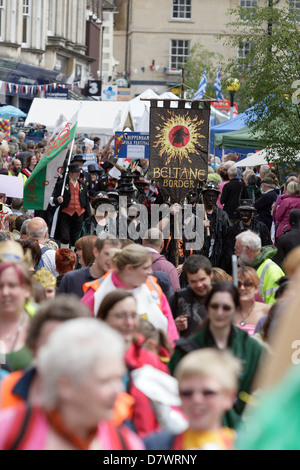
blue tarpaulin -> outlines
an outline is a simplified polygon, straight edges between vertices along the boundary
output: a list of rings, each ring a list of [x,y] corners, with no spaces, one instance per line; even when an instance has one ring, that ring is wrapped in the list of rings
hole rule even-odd
[[[220,157],[222,156],[222,149],[214,149],[214,140],[215,134],[220,133],[232,132],[247,127],[246,121],[248,117],[248,112],[253,113],[253,108],[249,108],[247,111],[238,115],[232,119],[212,127],[210,131],[210,153]],[[242,148],[240,149],[234,148],[232,149],[227,149],[227,153],[233,151],[238,154],[241,153],[246,155],[248,153],[253,152],[253,149],[248,149]]]

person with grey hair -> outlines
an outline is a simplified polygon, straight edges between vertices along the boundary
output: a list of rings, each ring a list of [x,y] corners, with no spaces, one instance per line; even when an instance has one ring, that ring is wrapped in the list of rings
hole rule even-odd
[[[224,205],[223,210],[227,213],[229,220],[229,224],[232,225],[239,220],[239,215],[237,211],[241,199],[246,199],[247,195],[243,194],[244,187],[241,181],[237,177],[237,169],[235,165],[233,165],[227,170],[229,181],[224,187],[222,193],[220,202]]]
[[[274,188],[274,180],[270,177],[265,177],[261,182],[260,188],[262,194],[260,198],[255,202],[255,208],[257,211],[256,217],[258,221],[263,223],[267,226],[269,230],[271,230],[272,224],[272,208],[276,201],[278,196]]]
[[[20,231],[20,239],[23,240],[27,239],[28,237],[28,233],[27,228],[28,230],[28,225],[31,219],[29,218],[25,220],[24,220],[21,226]]]
[[[269,173],[271,173],[271,168],[267,165],[261,165],[259,171],[259,176],[261,180],[265,180],[263,179],[268,176]]]
[[[55,255],[56,251],[48,247],[45,243],[48,238],[48,227],[45,220],[39,217],[35,217],[31,219],[30,218],[27,228],[28,237],[38,240],[41,248],[42,252],[41,262],[38,269],[44,267],[51,272],[54,276],[58,276],[56,269]]]
[[[152,270],[156,272],[157,271],[161,271],[165,273],[169,276],[171,284],[172,290],[175,291],[180,289],[180,283],[178,274],[176,269],[174,265],[166,259],[166,258],[162,253],[164,246],[164,242],[163,233],[157,228],[150,228],[146,233],[142,241],[143,246],[152,253]]]
[[[26,136],[25,132],[21,131],[19,131],[18,134],[18,141],[21,142],[25,142]]]
[[[123,391],[123,378],[125,371],[124,358],[125,346],[122,337],[104,322],[90,318],[80,318],[67,321],[57,327],[51,334],[46,342],[38,351],[36,362],[37,369],[40,379],[40,398],[38,407],[34,406],[30,408],[25,404],[3,410],[0,414],[0,450],[143,450],[144,446],[136,435],[124,425],[118,426],[114,424],[116,400]]]
[[[266,304],[273,304],[276,300],[275,295],[278,288],[278,283],[281,278],[284,277],[284,271],[271,259],[277,254],[277,248],[272,245],[262,247],[261,240],[258,234],[251,231],[241,232],[236,238],[235,252],[239,259],[239,264],[253,267],[256,271],[260,281],[259,286],[259,293]]]

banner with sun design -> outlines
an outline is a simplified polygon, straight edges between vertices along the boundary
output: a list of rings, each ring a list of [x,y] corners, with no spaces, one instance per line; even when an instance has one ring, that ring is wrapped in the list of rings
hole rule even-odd
[[[153,179],[158,183],[163,194],[170,197],[172,203],[182,203],[189,192],[198,186],[198,182],[203,182],[207,179],[208,165],[208,151],[210,112],[210,106],[205,106],[204,109],[191,109],[161,108],[151,107],[150,114],[150,173]]]

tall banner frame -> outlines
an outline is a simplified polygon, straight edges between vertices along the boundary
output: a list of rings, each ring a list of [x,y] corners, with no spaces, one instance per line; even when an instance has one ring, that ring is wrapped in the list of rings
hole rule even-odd
[[[159,186],[162,193],[172,204],[177,203],[181,204],[192,190],[197,188],[199,184],[206,181],[208,173],[208,162],[211,103],[216,100],[193,101],[189,100],[163,100],[163,107],[158,105],[159,101],[151,99],[150,116],[150,176]],[[173,107],[176,102],[178,107]]]

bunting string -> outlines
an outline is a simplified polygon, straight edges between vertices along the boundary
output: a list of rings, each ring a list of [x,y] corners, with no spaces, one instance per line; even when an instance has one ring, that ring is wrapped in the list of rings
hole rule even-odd
[[[87,81],[82,81],[74,82],[71,84],[55,83],[35,85],[29,85],[12,83],[8,82],[0,81],[0,89],[4,86],[5,92],[20,94],[32,95],[36,95],[38,91],[39,92],[49,93],[53,92],[58,89],[64,89],[73,91],[74,89],[79,88],[84,89],[87,85]]]

